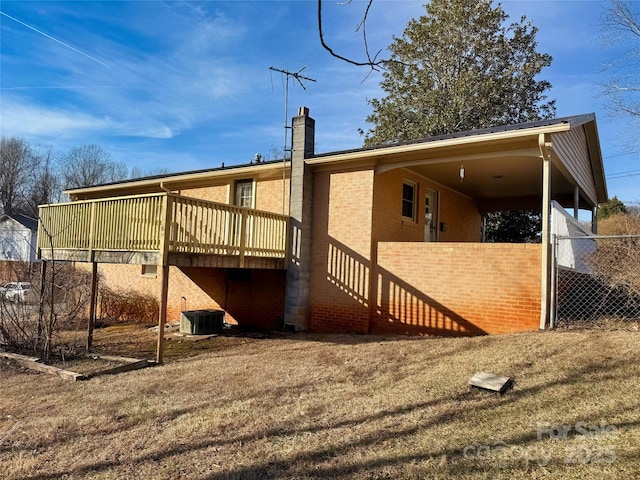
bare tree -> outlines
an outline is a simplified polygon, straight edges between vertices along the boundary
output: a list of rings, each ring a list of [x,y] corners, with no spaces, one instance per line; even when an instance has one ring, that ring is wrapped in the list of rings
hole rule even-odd
[[[50,145],[34,151],[34,155],[38,158],[38,164],[33,177],[28,186],[24,211],[23,213],[32,217],[37,218],[38,214],[38,205],[54,203],[60,201],[61,191],[61,181],[55,163],[53,149]]]
[[[128,177],[128,170],[124,163],[112,161],[108,152],[98,145],[86,145],[74,148],[61,160],[61,172],[64,188],[79,188],[124,180]]]
[[[602,23],[605,30],[604,42],[611,44],[622,44],[629,48],[622,57],[613,60],[607,66],[608,80],[604,83],[605,92],[609,100],[608,105],[614,114],[624,113],[640,120],[640,78],[638,74],[638,62],[640,58],[640,9],[637,2],[632,2],[621,0],[612,0],[610,7],[606,12]]]
[[[37,170],[39,159],[33,152],[27,141],[22,138],[16,137],[11,137],[7,138],[3,136],[0,142],[0,206],[5,214],[24,213],[28,189],[33,179],[34,172]]]

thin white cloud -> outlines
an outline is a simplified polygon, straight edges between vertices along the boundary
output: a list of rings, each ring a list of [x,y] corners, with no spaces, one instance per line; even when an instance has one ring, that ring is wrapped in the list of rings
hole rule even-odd
[[[71,50],[101,65],[105,67],[109,68],[109,65],[86,53],[56,38],[8,14],[0,10],[0,15],[4,16],[41,35]]]
[[[170,138],[175,134],[168,126],[160,122],[154,122],[147,124],[140,124],[136,122],[124,122],[109,116],[96,116],[76,110],[57,108],[51,108],[10,98],[5,94],[1,101],[2,111],[2,134],[6,136],[24,136],[37,139],[81,137],[90,134],[109,132],[113,135],[151,137],[149,138]]]
[[[37,105],[22,104],[9,100],[5,97],[2,101],[2,134],[6,136],[49,137],[75,135],[79,131],[97,130],[109,127],[109,120],[77,112],[73,112],[43,108]]]

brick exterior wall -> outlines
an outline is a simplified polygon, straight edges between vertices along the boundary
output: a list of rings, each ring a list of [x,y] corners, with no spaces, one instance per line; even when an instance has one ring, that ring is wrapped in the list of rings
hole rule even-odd
[[[446,231],[438,233],[438,240],[448,242],[479,242],[481,238],[481,217],[476,202],[451,190],[441,187],[425,178],[403,169],[397,169],[375,176],[375,183],[373,231],[375,241],[423,241],[425,234],[425,197],[427,189],[436,191],[438,195],[439,210],[436,221],[446,223]],[[404,180],[409,180],[417,185],[417,222],[403,220],[401,213],[402,203],[402,188]]]
[[[414,246],[424,244],[424,196],[427,188],[439,191],[440,215],[439,221],[447,222],[446,232],[440,232],[440,241],[472,242],[480,240],[481,217],[475,202],[450,190],[441,188],[424,178],[402,168],[376,175],[372,169],[343,172],[316,172],[314,178],[312,274],[309,330],[319,332],[371,332],[375,328],[383,334],[379,320],[379,308],[372,307],[370,300],[382,286],[370,280],[377,270],[375,245],[381,241],[407,242],[395,244],[411,252]],[[418,191],[416,223],[402,218],[402,182],[406,179],[415,183]],[[403,327],[387,333],[420,333]],[[408,264],[424,261],[426,257],[412,259]],[[389,279],[388,274],[378,281]],[[416,297],[423,295],[415,291]],[[451,269],[446,272],[451,277]]]
[[[508,245],[471,243],[480,241],[481,216],[476,202],[430,181],[406,169],[397,169],[376,175],[372,166],[345,171],[313,171],[312,188],[310,265],[305,283],[298,279],[299,293],[308,299],[307,321],[309,330],[317,332],[338,332],[460,335],[537,330],[539,322],[541,249],[539,245]],[[226,321],[261,328],[281,328],[285,312],[285,287],[288,272],[273,270],[237,270],[218,268],[184,268],[170,267],[167,320],[178,320],[182,309],[224,309],[227,313]],[[159,296],[160,278],[144,276],[140,265],[101,265],[98,269],[109,287]],[[289,179],[283,192],[282,179],[272,177],[257,179],[255,188],[256,208],[281,214],[283,193],[287,207],[289,203]],[[424,200],[427,188],[438,192],[438,222],[447,223],[446,231],[440,231],[438,243],[424,243]],[[219,185],[182,191],[183,195],[225,203],[233,194],[234,179]],[[417,190],[415,223],[402,218],[402,184],[405,179],[415,183]]]
[[[283,206],[282,198],[284,193],[286,214],[288,214],[289,202],[289,178],[285,179],[283,190],[283,179],[280,177],[269,179],[257,179],[255,185],[255,201],[256,209],[275,213],[282,214]],[[234,180],[230,180],[225,183],[213,186],[183,190],[179,192],[182,195],[194,198],[222,203],[228,203],[229,198],[233,204],[233,198]]]
[[[167,321],[178,321],[182,310],[211,309],[222,309],[226,311],[225,322],[267,329],[281,328],[284,303],[285,272],[270,270],[248,270],[242,271],[217,268],[202,268],[192,267],[186,268],[170,267],[169,274],[168,307]],[[151,295],[158,297],[160,292],[160,277],[141,275],[141,265],[100,264],[98,270],[103,282],[111,288]]]
[[[367,333],[369,321],[369,283],[374,174],[373,169],[339,173],[317,172],[314,177],[312,269],[310,295],[310,313],[309,330],[319,332],[352,332]]]
[[[283,182],[281,178],[270,180],[261,180],[256,183],[256,208],[260,210],[281,214],[283,214],[283,205],[282,198],[284,193],[285,198],[285,215],[288,214],[289,206],[289,179],[286,177],[284,184],[284,191],[283,193]]]
[[[230,187],[231,186],[227,183],[220,185],[183,190],[178,192],[181,195],[198,199],[221,203],[228,203]]]
[[[490,334],[537,330],[539,326],[540,316],[541,288],[540,284],[541,244],[422,243],[379,243],[378,248],[378,259],[376,309],[371,330],[376,333],[431,334],[459,335],[464,334]]]

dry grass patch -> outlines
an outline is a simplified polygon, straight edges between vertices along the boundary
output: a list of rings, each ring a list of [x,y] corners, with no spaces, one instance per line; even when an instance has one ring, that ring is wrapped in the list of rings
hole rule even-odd
[[[203,342],[176,342],[166,365],[76,384],[0,365],[3,392],[0,402],[0,461],[6,479],[84,478],[238,478],[365,478],[637,478],[640,474],[640,443],[638,333],[619,331],[569,331],[453,339],[301,335],[282,335],[269,338],[217,337]],[[514,390],[502,397],[469,389],[468,380],[478,370],[510,376],[517,381]],[[118,344],[115,330],[96,332],[98,345],[109,335],[110,353],[140,357],[149,333],[136,329]],[[546,427],[571,427],[565,438],[555,440],[537,430]],[[584,436],[577,429],[604,425],[615,433]],[[136,334],[138,353],[125,348]]]

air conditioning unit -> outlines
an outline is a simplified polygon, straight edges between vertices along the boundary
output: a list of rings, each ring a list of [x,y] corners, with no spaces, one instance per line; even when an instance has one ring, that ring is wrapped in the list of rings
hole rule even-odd
[[[198,335],[213,334],[222,332],[224,325],[225,310],[194,310],[192,311],[181,311],[180,332],[193,335]]]

